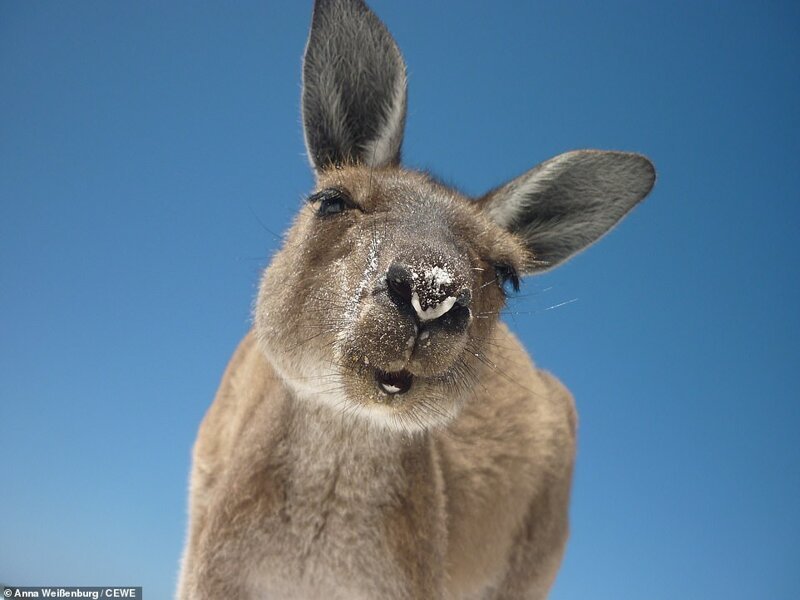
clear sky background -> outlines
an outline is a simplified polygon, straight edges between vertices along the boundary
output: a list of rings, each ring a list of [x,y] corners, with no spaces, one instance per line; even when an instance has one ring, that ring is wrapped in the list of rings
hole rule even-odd
[[[796,2],[461,2],[373,0],[372,5],[398,39],[411,75],[405,159],[477,195],[561,151],[590,147],[645,152],[660,175],[652,195],[603,241],[553,273],[525,281],[506,318],[541,365],[557,374],[573,390],[580,413],[580,441],[572,504],[572,536],[552,599],[795,599],[800,593],[800,276],[800,5]],[[0,2],[0,581],[18,584],[143,585],[147,599],[171,596],[184,535],[190,447],[227,360],[247,328],[259,274],[312,182],[299,121],[300,69],[311,2]]]

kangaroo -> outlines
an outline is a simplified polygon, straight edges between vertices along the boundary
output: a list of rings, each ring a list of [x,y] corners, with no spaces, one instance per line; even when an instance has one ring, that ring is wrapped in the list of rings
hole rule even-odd
[[[189,525],[178,590],[180,599],[545,599],[557,573],[568,535],[568,508],[576,438],[576,415],[571,394],[555,377],[535,367],[520,343],[498,318],[508,293],[519,287],[520,277],[554,268],[601,237],[651,191],[655,167],[641,154],[583,149],[556,156],[479,198],[468,198],[429,175],[400,166],[406,109],[405,61],[385,26],[362,0],[316,0],[303,66],[302,115],[306,147],[317,182],[261,280],[252,327],[230,361],[215,399],[201,425],[193,453]]]

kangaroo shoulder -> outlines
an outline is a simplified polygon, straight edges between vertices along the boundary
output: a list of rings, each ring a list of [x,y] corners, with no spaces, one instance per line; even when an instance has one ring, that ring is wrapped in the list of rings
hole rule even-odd
[[[263,413],[273,412],[283,402],[280,381],[259,348],[254,335],[250,330],[239,344],[224,373],[216,395],[201,424],[194,450],[194,455],[197,466],[204,470],[212,471],[216,467],[224,464],[237,442],[245,437],[244,430],[257,419],[263,418]]]

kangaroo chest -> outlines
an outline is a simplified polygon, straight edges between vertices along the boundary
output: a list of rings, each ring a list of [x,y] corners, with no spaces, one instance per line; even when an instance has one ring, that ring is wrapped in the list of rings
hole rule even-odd
[[[332,423],[306,418],[289,429],[288,435],[275,445],[268,459],[269,483],[277,492],[269,509],[254,525],[261,532],[258,556],[251,571],[250,585],[254,597],[308,598],[348,598],[403,597],[412,592],[415,579],[434,577],[429,572],[442,567],[428,562],[432,547],[443,543],[443,539],[432,545],[431,535],[444,527],[443,500],[431,498],[430,481],[436,479],[430,448],[418,440],[406,440],[400,443],[360,436],[358,431],[345,432],[332,430]]]

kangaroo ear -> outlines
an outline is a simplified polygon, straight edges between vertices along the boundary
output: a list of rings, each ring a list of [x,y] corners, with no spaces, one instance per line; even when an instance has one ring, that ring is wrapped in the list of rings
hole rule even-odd
[[[565,153],[543,163],[508,183],[490,192],[478,201],[494,221],[513,233],[522,237],[531,251],[531,261],[526,267],[528,273],[547,270],[563,262],[597,240],[613,227],[626,213],[649,193],[655,181],[655,171],[651,161],[639,154],[607,151],[583,150]]]
[[[362,0],[315,0],[311,29],[304,57],[302,107],[306,145],[312,166],[318,171],[330,166],[360,163],[375,167],[399,163],[406,111],[406,75],[404,62],[396,43],[384,25]]]

